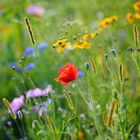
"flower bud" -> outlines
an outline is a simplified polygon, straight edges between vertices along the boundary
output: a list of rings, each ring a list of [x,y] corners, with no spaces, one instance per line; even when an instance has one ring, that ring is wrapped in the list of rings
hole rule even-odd
[[[87,62],[85,62],[84,66],[85,66],[87,70],[89,70],[90,64]]]

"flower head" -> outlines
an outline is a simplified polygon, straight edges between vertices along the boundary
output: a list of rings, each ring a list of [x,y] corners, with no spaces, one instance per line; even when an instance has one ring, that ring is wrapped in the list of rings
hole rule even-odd
[[[98,33],[92,32],[94,33],[85,34],[83,37],[84,40],[90,39],[95,37],[97,34]]]
[[[27,90],[26,97],[31,98],[36,97],[45,96],[50,92],[52,92],[52,87],[53,86],[49,85],[44,89],[37,88],[35,89],[30,89],[28,92]]]
[[[26,12],[29,14],[40,16],[43,16],[45,12],[45,11],[44,7],[35,5],[30,5],[32,6],[27,7]]]
[[[48,47],[48,44],[44,42],[40,43],[37,47],[38,49],[42,51]]]
[[[22,95],[16,98],[14,98],[14,99],[10,104],[10,106],[14,113],[16,114],[16,113],[22,106],[24,102],[24,96]]]
[[[39,113],[40,116],[44,115],[48,113],[48,108],[47,107],[51,104],[52,100],[49,98],[50,99],[46,99],[48,100],[34,106],[32,106],[32,109],[34,113]]]
[[[35,64],[33,63],[31,63],[25,66],[25,70],[29,71],[30,70],[31,70],[35,68]]]
[[[77,67],[72,64],[68,64],[64,66],[65,67],[60,68],[59,72],[58,70],[59,77],[54,80],[59,81],[60,81],[63,86],[65,86],[70,82],[74,80],[78,77],[78,71]]]
[[[55,47],[57,47],[56,50],[59,54],[60,53],[62,52],[67,48],[71,46],[71,43],[66,39],[61,39],[59,40],[52,45]]]
[[[81,40],[79,41],[76,43],[75,43],[73,47],[74,47],[74,49],[78,48],[83,49],[87,49],[91,48],[91,43],[90,43],[85,40]]]
[[[140,12],[136,12],[135,14],[135,18],[138,19],[140,19]]]
[[[25,56],[28,56],[34,53],[34,51],[35,51],[33,47],[27,47],[24,52]]]
[[[80,69],[78,72],[78,78],[82,78],[84,75],[84,74]]]
[[[18,66],[17,65],[15,61],[11,62],[9,64],[10,69],[11,68]]]
[[[130,23],[136,22],[135,21],[136,19],[134,15],[133,15],[129,12],[126,16],[127,21]]]
[[[15,61],[9,63],[9,67],[16,71],[17,73],[21,73],[22,72],[22,68],[17,65]]]
[[[135,10],[136,11],[140,11],[140,2],[135,2],[133,5],[133,6]]]
[[[98,23],[100,24],[98,24],[100,28],[105,28],[111,23],[111,19],[110,18],[106,18],[104,19],[100,22]]]
[[[118,20],[118,17],[115,15],[114,15],[110,17],[111,23],[112,23]]]
[[[100,21],[98,25],[100,28],[104,28],[109,27],[107,26],[111,24],[116,21],[117,21],[118,17],[115,15],[113,15],[113,16],[105,18],[101,21]]]

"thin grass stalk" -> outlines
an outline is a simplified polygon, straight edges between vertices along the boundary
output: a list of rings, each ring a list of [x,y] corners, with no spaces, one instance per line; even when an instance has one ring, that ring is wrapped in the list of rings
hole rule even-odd
[[[48,115],[47,117],[48,123],[55,137],[55,140],[57,140],[56,128],[55,127],[50,117]]]

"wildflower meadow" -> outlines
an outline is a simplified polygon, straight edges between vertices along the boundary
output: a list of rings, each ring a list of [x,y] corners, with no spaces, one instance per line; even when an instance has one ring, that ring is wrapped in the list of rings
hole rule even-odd
[[[0,0],[0,140],[140,140],[140,36],[140,0],[46,0]]]

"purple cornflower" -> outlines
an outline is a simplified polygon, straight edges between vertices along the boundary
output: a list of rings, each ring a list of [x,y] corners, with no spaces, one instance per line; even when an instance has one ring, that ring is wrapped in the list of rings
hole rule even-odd
[[[39,110],[39,115],[42,116],[48,113],[48,109],[45,107],[41,107]]]
[[[50,99],[48,99],[48,100],[34,106],[32,106],[32,109],[34,113],[39,113],[40,116],[44,115],[49,112],[48,111],[47,107],[51,104],[52,100]]]
[[[38,49],[42,51],[46,49],[48,46],[49,45],[45,42],[40,43],[37,47]]]
[[[78,72],[78,78],[82,78],[84,75],[84,74],[80,69]]]
[[[31,70],[35,68],[35,64],[33,63],[31,63],[25,66],[25,70],[29,71],[30,70]]]
[[[34,113],[38,113],[40,108],[40,105],[34,105],[36,106],[32,106],[32,110]]]
[[[35,49],[32,47],[27,47],[24,51],[24,55],[27,56],[28,56],[34,53]]]
[[[35,97],[44,96],[48,94],[50,92],[52,92],[52,88],[51,85],[48,85],[45,89],[35,88],[37,89],[32,89],[28,91],[27,90],[26,97],[31,98]]]
[[[16,114],[16,113],[22,106],[24,102],[24,96],[22,94],[21,96],[14,98],[14,99],[10,104],[10,106],[14,113]]]
[[[32,5],[28,7],[27,6],[26,12],[29,14],[40,16],[44,16],[43,15],[45,11],[44,7],[42,6]]]
[[[22,111],[23,113],[27,115],[31,113],[27,110],[23,108]]]
[[[47,107],[51,104],[52,100],[50,98],[46,101],[42,102],[42,104],[46,107]]]

